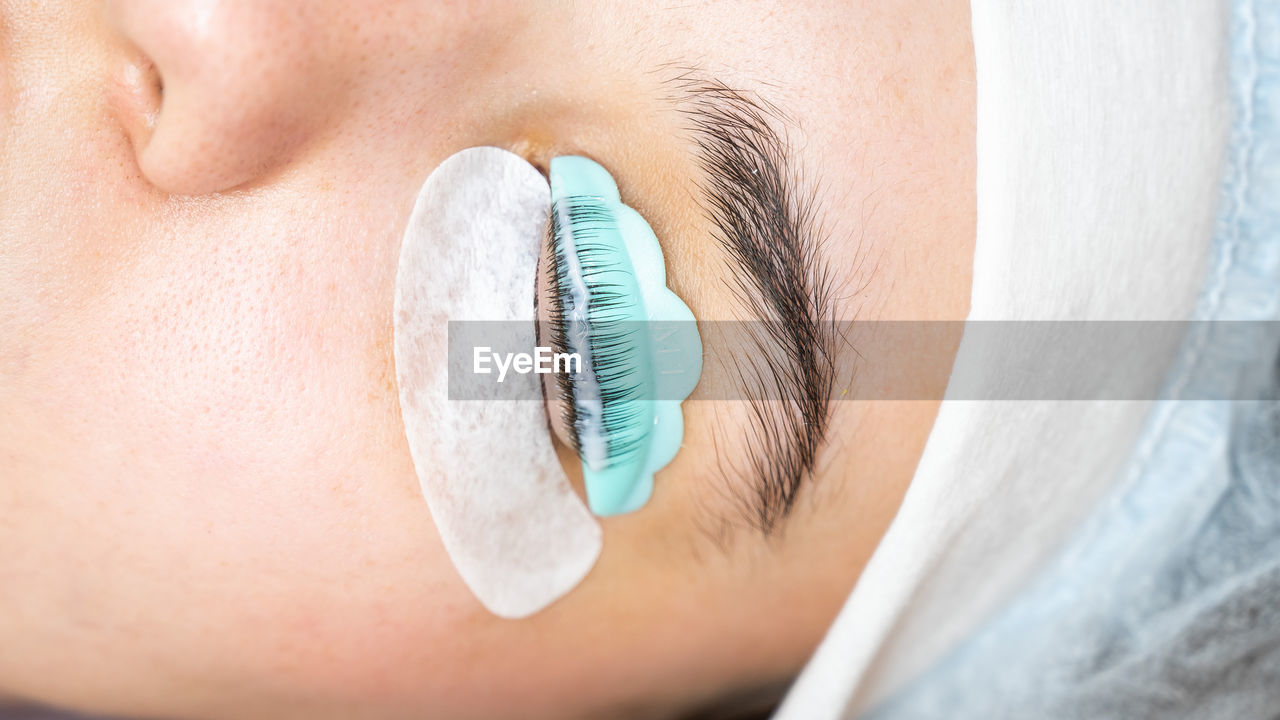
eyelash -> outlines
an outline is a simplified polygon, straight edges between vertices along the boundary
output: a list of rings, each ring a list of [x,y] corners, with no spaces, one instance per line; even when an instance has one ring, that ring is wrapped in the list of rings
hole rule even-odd
[[[632,299],[615,278],[616,274],[632,275],[630,270],[609,259],[617,255],[591,243],[601,230],[614,230],[615,218],[596,198],[573,196],[553,204],[547,237],[547,256],[551,261],[549,340],[555,353],[579,352],[583,359],[582,372],[556,374],[556,385],[563,421],[570,432],[573,449],[585,459],[592,454],[591,447],[584,448],[583,438],[593,438],[590,402],[584,402],[584,389],[590,395],[592,381],[598,393],[601,428],[599,432],[605,444],[604,456],[610,464],[624,462],[644,447],[647,428],[636,425],[632,401],[652,395],[639,368],[638,345],[630,339],[631,334],[644,330],[627,317]],[[570,234],[587,299],[585,321],[571,319],[576,309],[565,239],[566,229]],[[570,228],[565,228],[561,218],[568,218]],[[585,348],[579,340],[585,335]]]

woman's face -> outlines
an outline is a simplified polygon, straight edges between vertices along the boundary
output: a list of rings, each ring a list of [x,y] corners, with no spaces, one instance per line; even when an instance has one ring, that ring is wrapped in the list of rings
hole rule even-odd
[[[953,351],[915,353],[847,337],[831,347],[857,377],[839,376],[815,437],[803,422],[763,431],[757,402],[726,400],[742,373],[732,362],[711,361],[687,409],[685,448],[657,478],[653,500],[637,513],[602,520],[605,550],[587,580],[562,600],[526,620],[499,620],[477,604],[448,561],[420,491],[401,422],[392,351],[392,297],[401,237],[417,190],[436,164],[463,147],[498,144],[541,166],[554,154],[587,154],[613,172],[625,200],[651,221],[668,257],[669,282],[701,320],[754,319],[770,304],[770,278],[745,267],[741,244],[707,208],[727,184],[706,119],[717,119],[721,143],[765,139],[789,183],[759,214],[790,213],[791,235],[758,234],[757,245],[792,241],[815,249],[792,292],[828,318],[963,319],[972,251],[973,95],[967,4],[901,3],[518,3],[309,0],[0,0],[0,648],[0,695],[119,714],[245,717],[613,717],[659,713],[784,684],[813,649],[891,518],[932,426],[936,402],[839,402],[849,382],[866,398],[887,377],[907,374],[932,398],[945,383]],[[725,357],[713,332],[706,335],[708,358]],[[812,273],[821,269],[830,282],[824,297]]]

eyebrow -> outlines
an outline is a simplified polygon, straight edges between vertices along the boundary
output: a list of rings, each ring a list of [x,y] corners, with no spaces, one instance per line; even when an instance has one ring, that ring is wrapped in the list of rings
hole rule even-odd
[[[722,456],[717,459],[722,477],[745,475],[754,479],[753,490],[733,492],[745,522],[768,536],[792,510],[798,493],[810,477],[829,424],[831,394],[836,375],[833,276],[822,250],[825,242],[814,194],[801,192],[787,139],[777,128],[787,128],[786,115],[756,94],[740,91],[690,69],[668,81],[677,89],[677,105],[689,124],[702,174],[700,203],[728,257],[731,289],[754,319],[737,324],[753,352],[728,354],[749,407],[746,456],[735,461]]]

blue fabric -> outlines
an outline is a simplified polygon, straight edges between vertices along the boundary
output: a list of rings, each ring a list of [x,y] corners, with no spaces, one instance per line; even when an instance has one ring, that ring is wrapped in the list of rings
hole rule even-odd
[[[1126,475],[1041,576],[948,658],[866,717],[876,720],[996,718],[1262,720],[1280,719],[1280,363],[1280,315],[1280,0],[1235,0],[1232,10],[1231,94],[1233,119],[1210,269],[1194,316],[1212,322],[1192,323],[1166,384],[1166,400],[1156,405]],[[1190,400],[1176,398],[1223,397],[1222,387],[1258,401]]]

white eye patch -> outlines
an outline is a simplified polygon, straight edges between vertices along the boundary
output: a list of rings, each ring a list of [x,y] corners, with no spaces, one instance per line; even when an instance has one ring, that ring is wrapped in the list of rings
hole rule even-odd
[[[402,415],[416,473],[443,543],[458,573],[480,602],[495,615],[517,619],[538,611],[574,588],[593,566],[602,546],[601,527],[571,488],[553,449],[541,403],[504,400],[450,400],[448,377],[448,321],[527,321],[527,347],[536,346],[534,295],[535,276],[551,203],[548,182],[521,157],[495,147],[477,147],[461,151],[438,165],[421,188],[404,236],[395,287],[394,352]],[[512,374],[506,377],[504,391],[538,397],[540,376]],[[528,383],[528,388],[510,388],[512,384]]]

